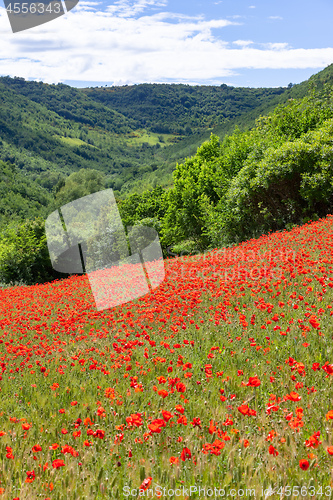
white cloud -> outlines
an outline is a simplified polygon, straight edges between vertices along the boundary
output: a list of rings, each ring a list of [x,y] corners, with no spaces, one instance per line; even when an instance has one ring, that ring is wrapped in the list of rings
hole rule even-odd
[[[289,48],[289,44],[287,43],[268,43],[266,44],[262,44],[264,47],[270,50],[284,50]]]
[[[117,15],[121,17],[133,17],[142,12],[148,7],[163,7],[167,5],[167,0],[118,0],[112,5],[107,7],[107,11],[113,14]]]
[[[253,41],[249,40],[237,40],[231,43],[233,43],[234,44],[241,47],[246,47],[254,43]]]
[[[283,20],[283,17],[279,16],[269,16],[268,18],[272,20]]]
[[[217,82],[228,76],[235,76],[241,68],[275,69],[290,68],[296,69],[325,67],[333,61],[333,48],[311,49],[293,49],[285,43],[272,43],[256,45],[250,40],[236,40],[233,45],[218,38],[213,30],[239,24],[223,19],[206,20],[203,16],[194,17],[161,11],[166,2],[159,0],[120,0],[106,11],[101,11],[98,2],[85,1],[66,15],[44,25],[12,35],[5,9],[0,8],[0,71],[2,75],[20,76],[52,83],[70,80],[89,82],[101,82],[117,84],[172,81],[194,83]],[[148,15],[152,8],[160,9],[153,14]],[[98,9],[92,13],[87,8]]]
[[[90,11],[88,10],[97,11],[98,9],[98,4],[101,4],[101,2],[87,1],[85,1],[81,0],[77,6],[76,7],[77,10],[83,10]]]

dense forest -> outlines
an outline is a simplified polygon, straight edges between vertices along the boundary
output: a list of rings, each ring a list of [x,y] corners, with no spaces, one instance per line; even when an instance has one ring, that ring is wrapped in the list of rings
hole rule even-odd
[[[110,89],[72,89],[65,85],[50,85],[5,77],[0,79],[0,188],[2,196],[0,207],[0,283],[29,283],[41,282],[59,277],[52,269],[47,250],[44,221],[52,211],[71,201],[109,187],[114,189],[119,210],[125,227],[139,224],[153,227],[158,231],[164,256],[196,252],[231,244],[271,231],[281,230],[324,216],[333,211],[333,100],[333,65],[301,84],[282,89],[238,89],[219,87],[202,87],[147,85]],[[141,122],[146,113],[138,96],[139,87],[147,98],[147,110],[152,106],[150,121]],[[174,165],[166,165],[157,154],[163,152],[178,157]],[[170,129],[159,132],[153,129],[160,119]],[[99,96],[117,94],[114,105],[109,98],[103,103]],[[159,103],[162,95],[167,107],[161,111]],[[192,105],[185,106],[187,97],[193,95]],[[173,128],[178,124],[185,129],[180,132]],[[207,140],[195,143],[207,133]],[[190,110],[186,118],[182,106]],[[230,109],[225,101],[236,104]],[[174,100],[164,98],[168,92]]]
[[[206,129],[212,128],[254,109],[276,96],[283,94],[286,88],[237,88],[225,85],[218,86],[194,86],[178,84],[143,84],[130,86],[90,89],[85,89],[85,93],[94,100],[116,110],[136,122],[136,128],[146,128],[152,132],[185,135],[202,132]]]

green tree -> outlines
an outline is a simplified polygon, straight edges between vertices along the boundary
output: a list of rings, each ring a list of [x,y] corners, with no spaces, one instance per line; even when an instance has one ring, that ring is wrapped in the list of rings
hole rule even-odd
[[[44,220],[40,217],[33,220],[26,220],[21,222],[13,221],[6,228],[2,230],[0,241],[0,282],[7,283],[22,283],[29,285],[40,283],[54,279],[59,278],[59,274],[54,271],[52,267],[47,246]]]
[[[55,197],[55,203],[57,207],[64,205],[82,197],[89,195],[102,190],[105,188],[105,184],[104,175],[99,171],[92,169],[80,169],[79,171],[72,174],[64,180],[58,185],[58,190]]]

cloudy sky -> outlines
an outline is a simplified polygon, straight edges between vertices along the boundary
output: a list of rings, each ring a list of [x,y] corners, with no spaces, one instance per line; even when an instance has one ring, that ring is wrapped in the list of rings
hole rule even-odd
[[[290,82],[299,83],[333,62],[333,0],[189,0],[81,0],[75,8],[63,16],[43,25],[17,33],[12,33],[3,0],[0,0],[0,75],[18,76],[50,83],[62,82],[78,87],[102,85],[118,85],[148,82],[217,85],[224,83],[229,85],[259,87],[287,86]]]

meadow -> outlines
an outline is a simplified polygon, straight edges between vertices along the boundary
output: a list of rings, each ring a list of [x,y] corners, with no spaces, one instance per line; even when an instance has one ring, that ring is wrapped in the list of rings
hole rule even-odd
[[[239,245],[202,254],[165,260],[165,281],[152,293],[118,307],[97,312],[86,275],[39,285],[1,289],[0,314],[0,447],[2,458],[0,477],[0,498],[15,500],[55,500],[144,498],[292,498],[331,498],[333,489],[333,361],[332,356],[333,274],[333,216],[243,242]]]

